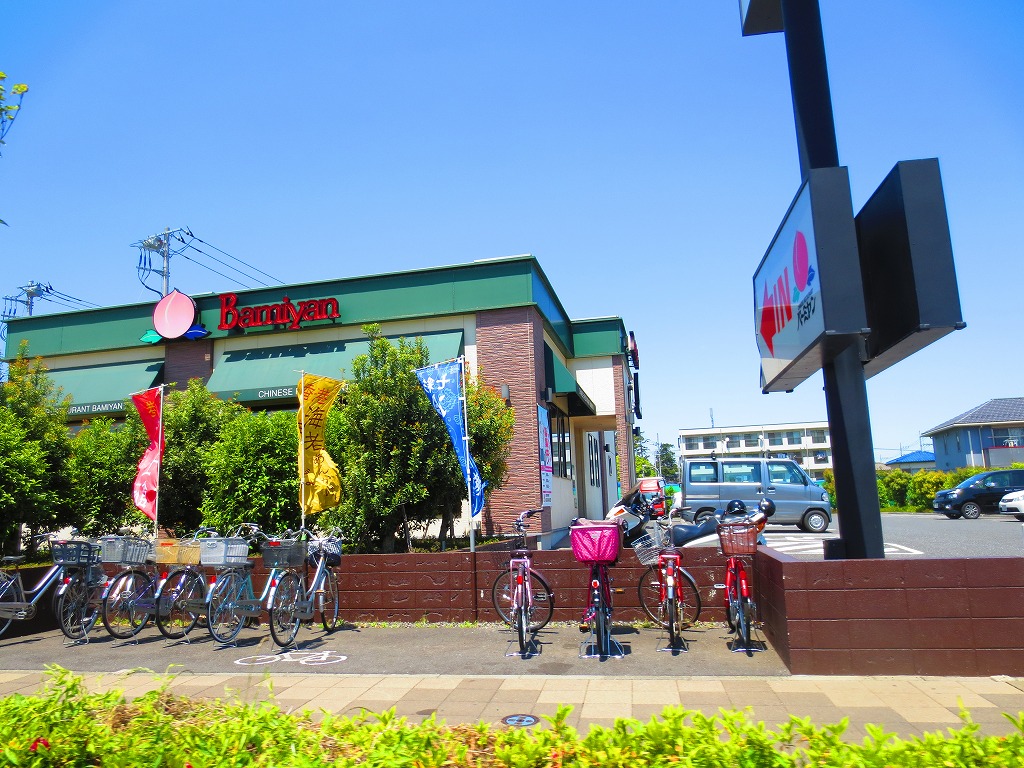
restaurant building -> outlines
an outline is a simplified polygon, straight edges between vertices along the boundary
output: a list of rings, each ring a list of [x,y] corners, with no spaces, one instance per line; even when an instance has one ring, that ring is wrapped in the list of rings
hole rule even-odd
[[[637,347],[618,316],[570,320],[535,257],[527,255],[419,270],[190,297],[175,291],[155,302],[10,319],[5,359],[13,359],[24,339],[31,357],[42,357],[51,377],[72,399],[68,422],[77,423],[98,416],[123,417],[128,395],[161,383],[183,388],[191,378],[200,378],[212,393],[258,409],[296,409],[299,371],[340,378],[351,377],[352,360],[369,349],[362,325],[377,322],[385,338],[423,338],[433,363],[464,355],[469,370],[500,392],[516,412],[509,477],[502,488],[491,493],[480,524],[484,533],[505,528],[520,510],[542,506],[544,539],[557,538],[574,516],[600,517],[634,478],[633,423],[640,415]]]

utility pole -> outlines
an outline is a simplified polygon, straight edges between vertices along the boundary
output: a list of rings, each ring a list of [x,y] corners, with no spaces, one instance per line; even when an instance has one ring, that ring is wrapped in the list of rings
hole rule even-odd
[[[140,249],[138,272],[144,286],[146,277],[156,271],[160,275],[161,281],[160,296],[166,296],[170,290],[170,260],[173,253],[170,247],[170,241],[171,237],[187,231],[183,227],[172,231],[166,227],[163,233],[153,235],[132,245]],[[154,270],[152,266],[152,254],[158,254],[162,264],[161,269]],[[145,286],[151,290],[157,293],[156,289]]]

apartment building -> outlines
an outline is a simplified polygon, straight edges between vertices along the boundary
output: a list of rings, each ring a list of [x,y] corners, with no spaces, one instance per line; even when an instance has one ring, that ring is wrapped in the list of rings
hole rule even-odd
[[[679,430],[677,446],[680,459],[714,454],[718,456],[764,456],[790,458],[799,463],[813,479],[822,479],[825,469],[832,469],[832,451],[828,421],[736,426],[691,428]]]

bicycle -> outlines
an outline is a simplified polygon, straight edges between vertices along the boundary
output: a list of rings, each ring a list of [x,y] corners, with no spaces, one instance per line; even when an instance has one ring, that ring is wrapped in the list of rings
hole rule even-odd
[[[301,560],[303,567],[301,571],[288,567],[275,579],[268,602],[270,633],[275,643],[283,648],[293,643],[298,631],[300,622],[313,619],[318,611],[325,632],[331,633],[341,625],[340,612],[340,601],[337,572],[333,569],[341,563],[341,547],[344,537],[336,530],[321,538],[312,538],[310,531],[302,527],[296,535],[294,547],[303,545],[308,541],[308,553]],[[307,585],[307,565],[313,566],[314,572]],[[268,549],[264,548],[264,558]]]
[[[26,561],[26,555],[11,555],[0,558],[0,637],[6,631],[13,621],[31,620],[36,615],[38,602],[51,586],[62,581],[65,568],[61,565],[54,563],[31,589],[25,588],[19,566]],[[56,589],[53,595],[53,611],[57,615],[58,594]],[[53,538],[53,534],[41,534],[32,536],[32,540]]]
[[[101,546],[88,540],[52,540],[50,546],[54,564],[64,567],[57,589],[56,612],[60,628],[67,638],[77,643],[85,640],[99,618],[101,596],[106,584],[106,576],[101,565]]]
[[[694,528],[672,518],[672,509],[667,520],[657,519],[654,528],[650,526],[651,521],[664,515],[664,497],[648,497],[641,491],[644,481],[640,480],[609,511],[605,520],[617,520],[626,528],[625,541],[630,545],[641,564],[648,566],[638,582],[637,589],[640,605],[650,619],[669,631],[669,647],[663,650],[687,649],[680,633],[684,627],[693,625],[698,620],[702,606],[700,594],[693,576],[683,567],[677,546],[683,543],[695,532]],[[657,508],[660,501],[662,509]]]
[[[513,534],[510,543],[510,555],[508,571],[497,575],[491,590],[492,602],[497,613],[506,624],[516,629],[519,643],[519,654],[507,654],[523,656],[530,645],[530,637],[547,625],[553,616],[554,604],[554,594],[544,577],[532,568],[532,552],[526,549],[526,519],[543,510],[534,509],[521,512],[512,524]]]
[[[242,523],[230,537],[213,537],[201,539],[201,563],[216,568],[218,572],[207,593],[205,602],[208,607],[208,630],[216,641],[226,645],[234,642],[247,620],[261,618],[265,605],[269,606],[278,573],[278,569],[271,569],[260,595],[256,596],[253,588],[252,573],[254,561],[248,559],[250,544],[261,538],[267,538],[254,523]],[[241,536],[247,530],[248,536]]]
[[[151,567],[146,565],[151,556],[152,544],[148,540],[130,536],[107,536],[100,539],[103,562],[120,564],[126,568],[108,581],[101,598],[101,618],[109,634],[116,639],[130,639],[136,636],[149,622],[156,612],[156,595],[161,582]]]
[[[682,566],[680,551],[674,546],[671,532],[672,522],[671,516],[667,521],[658,521],[652,535],[646,533],[633,541],[633,550],[641,564],[648,566],[638,582],[638,596],[642,608],[649,618],[668,631],[669,639],[668,648],[658,650],[687,650],[687,645],[682,636],[682,630],[697,623],[702,607],[700,594],[693,576]]]
[[[154,558],[157,565],[175,565],[176,567],[161,571],[158,577],[159,585],[154,596],[156,605],[155,623],[160,633],[168,639],[175,640],[184,639],[198,623],[202,615],[208,615],[207,582],[205,571],[200,567],[201,557],[201,537],[205,534],[219,535],[215,529],[201,526],[190,538],[176,539],[160,539],[155,542]]]
[[[590,566],[590,599],[581,621],[580,632],[590,632],[590,638],[581,645],[579,658],[623,658],[624,652],[620,644],[611,637],[611,620],[612,614],[611,581],[607,568],[617,560],[621,544],[622,530],[618,521],[596,520],[577,518],[570,527],[570,541],[574,555],[578,562]],[[617,653],[612,654],[613,646]]]
[[[771,499],[763,498],[759,504],[757,511],[746,517],[736,520],[724,520],[717,525],[722,554],[728,557],[724,584],[714,584],[715,588],[723,590],[727,622],[730,633],[736,633],[736,638],[731,644],[730,650],[734,652],[745,652],[748,656],[763,649],[752,645],[751,633],[756,614],[756,605],[753,598],[752,580],[748,573],[744,559],[755,554],[761,533],[769,517],[774,514],[775,506]],[[747,511],[742,501],[730,501],[726,511],[727,515],[743,514]]]

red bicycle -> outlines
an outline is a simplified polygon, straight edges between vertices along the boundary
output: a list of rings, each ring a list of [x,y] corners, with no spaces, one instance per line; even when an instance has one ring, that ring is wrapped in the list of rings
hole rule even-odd
[[[749,657],[760,648],[751,643],[751,633],[756,614],[756,607],[752,585],[752,571],[748,574],[745,558],[753,556],[768,518],[775,513],[775,505],[771,499],[763,498],[754,512],[746,516],[746,508],[742,501],[730,501],[726,511],[726,518],[718,526],[717,530],[723,555],[728,557],[724,584],[714,584],[716,590],[722,588],[729,630],[737,636],[730,646],[733,652],[745,652]]]

